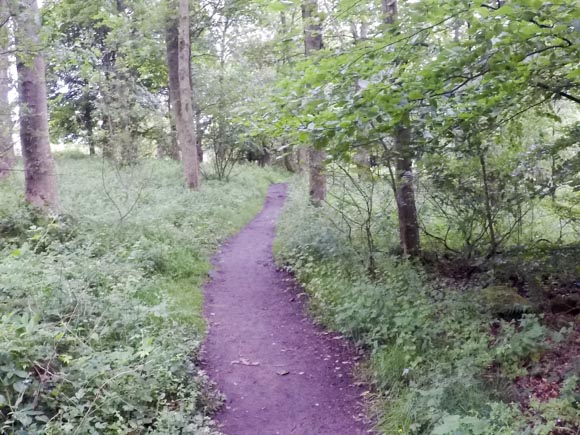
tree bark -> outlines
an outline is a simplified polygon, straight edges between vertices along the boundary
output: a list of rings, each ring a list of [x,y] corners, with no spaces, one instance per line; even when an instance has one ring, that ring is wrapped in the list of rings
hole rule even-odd
[[[482,179],[484,188],[485,206],[485,212],[490,238],[490,248],[488,253],[488,257],[492,257],[497,252],[497,240],[495,232],[495,226],[492,209],[492,205],[488,174],[484,151],[480,147],[479,152],[479,160],[482,172]]]
[[[94,137],[94,130],[93,107],[90,101],[86,100],[84,104],[83,109],[83,114],[82,121],[87,133],[87,139],[89,150],[89,156],[96,156],[96,149]]]
[[[395,23],[398,14],[397,5],[397,0],[381,0],[381,9],[383,17],[383,23],[391,25]]]
[[[113,95],[114,107],[117,109],[114,121],[117,126],[115,130],[117,134],[115,138],[116,142],[120,145],[121,160],[121,164],[125,166],[135,165],[139,157],[139,143],[136,132],[136,126],[138,122],[132,109],[136,102],[135,85],[132,75],[127,69],[114,63]],[[126,6],[124,0],[116,0],[116,6],[118,17],[123,17],[126,13]],[[131,38],[135,36],[135,30],[131,25],[128,37]]]
[[[404,254],[414,258],[420,256],[420,238],[413,180],[412,154],[410,149],[411,141],[411,131],[408,125],[408,114],[406,114],[397,128],[395,132],[396,170],[397,183],[396,196],[396,200],[398,211],[399,230],[401,246]]]
[[[178,30],[179,21],[177,18],[177,11],[169,8],[166,23],[166,52],[168,68],[168,72],[169,94],[168,98],[170,115],[171,141],[171,146],[167,153],[170,158],[177,161],[180,160],[180,151],[177,136],[177,120],[180,115],[179,82],[179,28]]]
[[[317,0],[303,0],[302,9],[302,16],[304,23],[304,36],[305,54],[308,55],[323,48],[322,27],[318,11],[318,5]],[[319,150],[311,146],[308,151],[309,157],[310,179],[310,200],[313,205],[318,206],[323,202],[326,196],[326,179],[325,166],[326,154],[324,150]]]
[[[293,153],[291,152],[286,152],[284,156],[283,160],[286,170],[291,173],[295,173],[296,169],[294,168],[293,159],[292,160]]]
[[[7,55],[2,53],[8,52],[10,48],[10,43],[8,25],[6,24],[0,28],[0,180],[7,177],[11,172],[15,160],[13,139],[12,136],[13,132],[12,109],[9,103],[9,94],[11,87],[9,72],[9,60]],[[0,22],[5,23],[9,16],[9,12],[6,0],[0,0]]]
[[[319,207],[325,199],[326,195],[326,180],[325,165],[326,155],[325,151],[316,149],[312,147],[309,149],[310,187],[310,199],[312,204]]]
[[[45,210],[55,211],[58,207],[58,195],[55,169],[50,147],[49,137],[47,96],[44,59],[40,50],[40,17],[37,0],[22,0],[20,9],[16,15],[16,44],[18,49],[17,64],[20,114],[20,134],[25,174],[25,197],[28,202]]]
[[[413,163],[412,159],[410,119],[408,112],[404,113],[398,126],[396,127],[394,136],[396,167],[396,201],[398,213],[400,243],[404,254],[411,257],[417,257],[421,254],[419,228],[415,198],[415,194],[413,180]],[[387,25],[393,25],[397,19],[397,0],[382,0],[383,23]]]
[[[191,49],[190,36],[190,27],[189,4],[189,0],[179,0],[179,13],[178,64],[179,94],[179,115],[176,119],[176,125],[178,136],[178,140],[181,150],[185,178],[188,187],[195,190],[199,189],[200,183],[200,172],[196,138],[195,125],[193,110],[193,100],[191,78],[191,70],[190,53]]]

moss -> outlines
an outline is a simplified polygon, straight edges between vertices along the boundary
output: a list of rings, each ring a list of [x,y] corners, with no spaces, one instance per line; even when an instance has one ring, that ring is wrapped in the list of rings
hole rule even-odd
[[[519,294],[515,288],[502,285],[497,285],[484,288],[481,292],[482,302],[485,308],[490,311],[493,315],[503,318],[516,318],[527,312],[532,311],[532,304],[525,298]]]

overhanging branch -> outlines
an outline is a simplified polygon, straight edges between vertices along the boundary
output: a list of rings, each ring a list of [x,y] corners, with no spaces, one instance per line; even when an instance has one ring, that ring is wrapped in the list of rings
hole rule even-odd
[[[551,92],[562,97],[574,102],[578,104],[580,104],[580,98],[579,98],[568,93],[564,91],[551,88],[551,87],[543,83],[538,83],[537,86],[543,89]]]

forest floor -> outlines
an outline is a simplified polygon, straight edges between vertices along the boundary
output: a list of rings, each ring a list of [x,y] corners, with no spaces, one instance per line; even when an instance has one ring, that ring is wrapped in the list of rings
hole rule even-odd
[[[352,347],[339,336],[326,332],[311,322],[306,313],[305,294],[290,275],[276,267],[272,251],[276,223],[286,199],[286,185],[279,184],[271,186],[263,209],[247,227],[226,243],[214,258],[211,280],[205,287],[205,313],[210,327],[202,358],[204,367],[226,397],[225,404],[216,418],[225,434],[313,434],[352,435],[366,433],[368,429],[363,417],[362,400],[365,390],[353,380],[352,373],[357,364],[358,356]]]

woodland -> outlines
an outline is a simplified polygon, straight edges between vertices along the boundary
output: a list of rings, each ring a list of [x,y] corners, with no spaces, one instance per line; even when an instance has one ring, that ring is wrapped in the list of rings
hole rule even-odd
[[[288,182],[290,192],[278,227],[273,251],[278,266],[291,272],[308,293],[308,312],[319,324],[348,338],[364,357],[354,376],[365,388],[365,412],[376,434],[580,434],[580,4],[578,0],[45,0],[0,0],[0,434],[218,434],[213,416],[224,400],[198,362],[206,330],[201,289],[211,268],[210,259],[223,241],[240,230],[259,212],[270,184]]]

